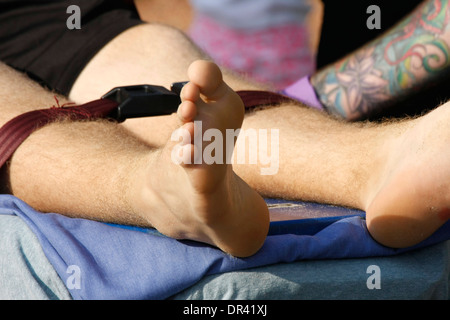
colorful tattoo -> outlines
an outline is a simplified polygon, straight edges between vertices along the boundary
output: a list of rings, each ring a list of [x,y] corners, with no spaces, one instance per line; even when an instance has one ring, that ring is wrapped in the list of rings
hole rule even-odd
[[[430,0],[425,2],[416,10],[386,34],[338,62],[316,73],[311,79],[322,103],[330,112],[351,120],[364,118],[381,108],[404,97],[423,86],[445,75],[450,74],[450,13],[449,0]]]

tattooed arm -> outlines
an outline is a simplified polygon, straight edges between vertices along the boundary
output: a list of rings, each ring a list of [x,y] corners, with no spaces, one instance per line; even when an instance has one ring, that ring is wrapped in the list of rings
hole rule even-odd
[[[449,0],[428,0],[423,3],[412,13],[387,33],[339,61],[320,70],[310,78],[322,104],[332,113],[350,120],[356,120],[364,118],[389,106],[425,86],[450,75],[450,9]]]

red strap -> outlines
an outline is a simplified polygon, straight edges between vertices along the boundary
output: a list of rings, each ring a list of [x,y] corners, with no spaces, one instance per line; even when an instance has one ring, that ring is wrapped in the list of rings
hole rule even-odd
[[[265,91],[244,90],[242,91],[237,91],[237,93],[241,98],[246,108],[251,108],[259,106],[272,105],[279,104],[283,102],[292,101],[292,99],[284,95],[273,92]]]
[[[59,118],[68,116],[74,120],[101,118],[107,117],[112,111],[118,107],[118,103],[108,99],[99,99],[79,106],[65,107],[56,107],[31,111],[20,115],[6,123],[0,130],[0,169],[26,138],[34,131]],[[246,108],[250,108],[258,106],[277,104],[291,99],[287,97],[276,93],[263,91],[239,91],[237,92],[243,101]]]
[[[6,123],[0,130],[0,169],[26,138],[34,131],[53,121],[64,116],[70,116],[70,119],[77,120],[106,117],[109,113],[117,107],[117,103],[108,99],[99,99],[79,106],[67,107],[55,107],[47,109],[36,110],[22,114]]]

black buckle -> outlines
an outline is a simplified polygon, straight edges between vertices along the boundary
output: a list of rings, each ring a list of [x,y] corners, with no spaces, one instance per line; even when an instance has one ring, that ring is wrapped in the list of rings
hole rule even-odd
[[[114,88],[103,96],[102,99],[111,99],[119,104],[118,108],[111,114],[109,116],[121,122],[128,118],[147,117],[152,116],[169,115],[177,111],[178,107],[181,102],[180,97],[180,93],[182,88],[186,82],[180,82],[172,84],[171,91],[161,86],[147,85],[141,85],[118,87]]]

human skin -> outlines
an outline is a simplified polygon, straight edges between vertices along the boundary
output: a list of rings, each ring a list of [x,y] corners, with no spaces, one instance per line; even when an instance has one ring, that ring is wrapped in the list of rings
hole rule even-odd
[[[213,245],[234,256],[248,256],[254,254],[263,244],[268,231],[269,217],[267,206],[261,197],[233,172],[231,164],[177,164],[172,159],[172,151],[179,142],[168,140],[163,147],[151,147],[132,136],[119,124],[107,120],[77,121],[62,119],[34,132],[15,152],[7,166],[8,172],[1,185],[9,184],[9,191],[41,212],[55,212],[69,216],[156,228],[162,233],[174,238],[195,240]],[[201,121],[205,130],[212,128],[225,132],[227,128],[238,129],[243,121],[244,107],[238,95],[223,82],[220,71],[216,65],[205,61],[197,61],[191,65],[187,76],[190,82],[182,91],[182,102],[173,131],[181,127],[189,132],[193,131],[193,121]],[[8,118],[27,110],[39,109],[44,104],[54,103],[53,95],[22,75],[0,64],[1,97],[6,97],[8,92],[20,92],[20,95],[10,95],[5,103],[10,112],[1,116],[0,123],[4,123]],[[193,141],[185,141],[182,148],[194,148]],[[58,97],[60,105],[68,102],[62,97]]]
[[[376,240],[389,246],[399,247],[412,245],[424,239],[445,222],[450,204],[448,197],[448,152],[446,146],[449,136],[445,123],[449,116],[449,105],[445,104],[423,117],[379,124],[366,122],[350,123],[294,102],[290,102],[247,113],[242,124],[242,129],[280,129],[279,149],[280,169],[276,175],[261,176],[259,165],[247,164],[233,165],[233,171],[226,170],[232,177],[232,185],[245,191],[254,204],[262,202],[251,190],[255,190],[263,196],[281,197],[341,205],[365,210],[368,228]],[[176,191],[166,192],[166,200],[161,202],[157,192],[137,200],[143,176],[163,177],[174,170],[156,170],[155,175],[141,173],[144,168],[149,171],[160,167],[158,150],[164,150],[171,134],[180,124],[180,113],[164,117],[130,120],[119,126],[104,122],[63,122],[53,124],[34,132],[17,151],[11,160],[6,180],[12,192],[39,210],[104,221],[153,226],[176,238],[185,237],[213,244],[226,251],[239,256],[251,255],[261,244],[262,238],[241,249],[230,242],[230,235],[240,230],[242,224],[235,224],[236,230],[228,227],[228,235],[212,228],[205,228],[212,221],[201,219],[186,231],[182,220],[175,217],[185,206],[175,205],[152,223],[151,216],[161,208],[170,208]],[[173,82],[196,78],[186,72],[195,60],[208,58],[176,29],[154,24],[145,24],[125,31],[104,47],[88,64],[78,78],[70,94],[70,100],[80,103],[97,98],[115,86],[147,83],[168,86]],[[2,87],[5,110],[0,119],[2,123],[21,113],[54,103],[52,95],[2,65]],[[258,85],[224,70],[223,78],[233,90],[253,89],[265,89]],[[225,100],[231,110],[236,110],[236,101]],[[262,220],[260,235],[266,232],[267,220]],[[242,203],[237,207],[229,203],[231,209],[246,211]],[[155,208],[145,204],[146,200],[154,200]],[[210,77],[210,72],[204,72],[200,79]],[[185,101],[197,102],[191,94]],[[264,214],[268,208],[257,206]],[[230,186],[230,180],[224,178],[224,184]],[[166,156],[166,166],[173,165]],[[166,184],[180,187],[172,181]],[[61,104],[68,101],[60,97]],[[197,87],[206,87],[197,82]],[[246,187],[243,180],[253,189]]]
[[[374,235],[384,230],[383,239],[378,240],[386,245],[403,246],[412,244],[424,238],[418,237],[401,237],[403,233],[383,226],[396,218],[386,219],[379,216],[378,212],[383,211],[383,217],[404,216],[409,223],[404,222],[405,228],[411,229],[410,223],[420,226],[428,216],[424,212],[444,210],[445,202],[438,205],[439,209],[419,210],[417,219],[407,210],[388,212],[380,200],[382,185],[389,189],[388,176],[400,156],[394,151],[405,133],[417,123],[417,119],[378,124],[368,122],[350,123],[293,102],[245,114],[242,129],[280,129],[279,155],[280,169],[276,175],[262,176],[258,165],[238,164],[233,166],[234,171],[255,190],[266,197],[280,197],[335,204],[366,210],[369,229]],[[71,91],[71,99],[80,102],[87,101],[114,86],[139,83],[158,83],[169,87],[171,82],[187,79],[183,67],[188,65],[192,60],[206,57],[178,30],[151,24],[136,27],[128,30],[108,44],[84,69]],[[124,127],[149,145],[156,146],[163,144],[170,135],[174,116],[168,116],[156,119],[141,119],[125,122]],[[258,85],[224,70],[224,79],[234,90],[255,89],[265,89]],[[155,34],[163,34],[162,41],[148,47],[140,45],[154,39]],[[433,217],[433,224],[428,230],[434,230],[444,222]],[[104,68],[114,61],[116,68]],[[417,169],[407,168],[405,172],[413,171]],[[446,105],[439,110],[448,110]],[[426,144],[437,144],[428,140]],[[144,129],[151,127],[152,131]]]
[[[429,0],[423,2],[420,6],[386,33],[338,61],[323,68],[311,76],[311,81],[321,102],[330,113],[348,120],[360,120],[395,108],[397,103],[419,91],[448,78],[450,74],[450,18],[450,8],[448,0]]]

